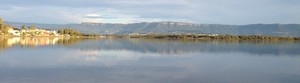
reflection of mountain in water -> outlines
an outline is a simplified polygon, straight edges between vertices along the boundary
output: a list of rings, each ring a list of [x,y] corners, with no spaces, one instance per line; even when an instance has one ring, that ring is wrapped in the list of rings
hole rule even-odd
[[[84,50],[128,50],[141,52],[146,53],[157,53],[170,54],[191,53],[212,52],[217,53],[238,52],[243,52],[255,54],[260,55],[266,55],[270,54],[275,55],[300,55],[300,51],[298,51],[300,48],[300,43],[296,41],[235,41],[231,42],[221,41],[184,41],[162,40],[153,40],[131,39],[118,39],[108,40],[104,39],[106,40],[89,41],[81,42],[77,44],[75,44],[69,47]]]
[[[87,39],[73,38],[41,37],[14,37],[10,38],[6,37],[0,37],[0,50],[13,46],[21,46],[21,47],[25,46],[32,47],[37,46],[62,45],[66,47],[66,48],[79,49],[84,51],[88,50],[89,51],[94,50],[98,51],[103,50],[125,50],[144,53],[150,53],[171,54],[194,53],[208,52],[219,53],[240,52],[244,52],[259,55],[300,55],[300,51],[298,51],[300,48],[300,41],[202,41],[193,41],[189,40],[185,41],[181,40],[156,40],[134,39]]]

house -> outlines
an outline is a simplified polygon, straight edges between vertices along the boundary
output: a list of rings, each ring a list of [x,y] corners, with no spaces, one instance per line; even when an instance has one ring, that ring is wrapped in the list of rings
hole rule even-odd
[[[218,34],[211,34],[208,36],[218,36]]]
[[[60,35],[56,32],[58,31],[47,29],[28,29],[26,30],[22,29],[21,31],[20,29],[20,33],[24,36],[28,36],[30,35],[37,36],[58,36]]]
[[[52,36],[59,36],[58,32],[54,30],[48,29],[46,29],[47,33]]]
[[[8,31],[8,33],[14,36],[21,36],[21,34],[19,30],[14,28],[9,28]]]

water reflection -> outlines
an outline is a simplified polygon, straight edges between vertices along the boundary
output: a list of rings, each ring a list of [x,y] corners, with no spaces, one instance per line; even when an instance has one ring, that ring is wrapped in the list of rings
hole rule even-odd
[[[299,55],[300,53],[299,51],[297,51],[300,47],[300,43],[297,41],[205,41],[201,40],[197,41],[192,41],[170,40],[154,40],[134,39],[115,39],[111,40],[105,40],[89,41],[81,42],[77,44],[71,45],[69,48],[85,50],[91,50],[89,49],[100,50],[127,50],[144,53],[156,53],[174,55],[178,55],[188,53],[201,53],[205,52],[214,53],[223,53],[238,52],[242,52],[254,54],[259,55],[277,55],[277,56],[281,55],[285,56],[286,55]]]
[[[4,37],[0,38],[0,43],[2,51],[0,53],[0,82],[7,83],[94,83],[203,83],[263,83],[267,82],[274,83],[300,83],[300,64],[299,50],[300,44],[296,41],[216,41],[164,40],[125,39],[90,39],[68,38],[29,38],[16,37],[12,38]]]
[[[300,41],[224,41],[206,40],[208,41],[202,40],[158,40],[136,39],[86,39],[76,38],[54,37],[0,37],[0,50],[14,46],[26,47],[45,46],[50,46],[52,45],[57,46],[61,45],[65,47],[65,48],[78,49],[82,51],[87,51],[87,53],[97,53],[97,51],[106,50],[125,50],[143,53],[156,53],[174,55],[189,53],[211,52],[218,53],[239,52],[243,52],[250,53],[258,55],[300,55],[300,51],[298,51],[300,48]]]
[[[30,47],[41,46],[58,45],[69,45],[79,41],[79,40],[83,40],[78,38],[62,37],[0,37],[0,49],[8,48],[9,47],[14,46],[18,45],[16,46],[22,46],[20,47],[26,46]]]

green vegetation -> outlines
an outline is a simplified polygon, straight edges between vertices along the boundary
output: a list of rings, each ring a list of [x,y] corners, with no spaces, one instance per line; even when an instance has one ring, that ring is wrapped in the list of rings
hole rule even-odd
[[[0,18],[0,35],[8,35],[9,34],[8,31],[11,27],[12,29],[12,27],[6,24],[4,24],[2,18]]]
[[[36,25],[32,25],[27,28],[30,30],[35,30],[36,29]],[[21,26],[21,28],[22,28],[22,27]]]
[[[1,17],[0,20],[0,24],[3,24],[3,21]]]
[[[296,37],[284,36],[274,36],[258,35],[220,35],[212,37],[214,39],[218,39],[233,40],[300,40],[300,37]]]
[[[142,38],[159,39],[194,39],[213,40],[217,39],[218,40],[300,40],[300,37],[296,37],[282,36],[273,36],[257,35],[227,35],[207,34],[130,34],[126,36],[130,38]]]
[[[84,35],[80,32],[76,30],[68,28],[61,28],[63,29],[59,29],[58,32],[60,34],[74,36],[80,36]]]
[[[24,25],[22,25],[21,28],[22,30],[26,30],[26,26]]]
[[[88,37],[92,37],[101,36],[98,34],[92,33],[86,34],[81,32],[74,29],[68,28],[61,28],[63,29],[59,29],[58,32],[60,34],[70,36],[81,36]]]

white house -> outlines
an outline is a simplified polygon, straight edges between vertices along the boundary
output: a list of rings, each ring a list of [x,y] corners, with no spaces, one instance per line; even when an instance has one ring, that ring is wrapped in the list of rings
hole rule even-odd
[[[21,34],[19,30],[16,30],[12,28],[11,27],[8,31],[8,33],[9,33],[15,36],[21,36]]]

